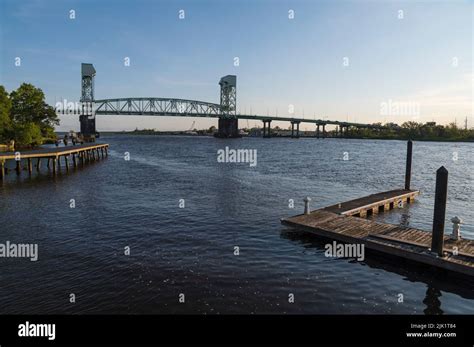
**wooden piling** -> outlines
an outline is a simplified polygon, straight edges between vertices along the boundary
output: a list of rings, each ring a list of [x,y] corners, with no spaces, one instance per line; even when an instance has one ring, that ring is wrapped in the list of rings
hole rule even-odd
[[[57,171],[57,157],[53,158],[52,157],[53,170],[53,174],[55,175]]]
[[[36,168],[39,173],[40,169],[41,158],[39,158],[38,157],[37,162]]]
[[[66,155],[63,157],[65,158],[65,162],[66,170],[69,171],[68,156]]]
[[[17,175],[20,175],[21,171],[21,160],[16,160],[16,169]]]
[[[3,160],[1,161],[0,162],[0,180],[4,180],[5,174],[5,161]]]
[[[443,166],[437,170],[436,177],[436,182],[435,199],[434,210],[433,223],[432,236],[431,251],[436,252],[439,256],[443,256],[444,240],[445,220],[446,206],[447,196],[448,174],[448,170]]]
[[[76,156],[73,152],[72,156],[73,162],[73,167],[76,168],[77,166],[77,161]]]
[[[28,171],[31,176],[32,173],[32,162],[31,158],[29,158],[27,159],[28,165]]]
[[[410,139],[407,143],[407,151],[406,164],[405,183],[405,189],[408,190],[410,189],[411,177],[412,157],[412,142]]]

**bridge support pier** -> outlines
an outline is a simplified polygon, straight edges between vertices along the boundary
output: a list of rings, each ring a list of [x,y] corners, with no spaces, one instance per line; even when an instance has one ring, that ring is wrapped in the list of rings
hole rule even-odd
[[[216,135],[216,137],[221,138],[236,138],[240,137],[238,127],[238,119],[236,118],[219,118],[218,123],[218,131]]]
[[[321,125],[317,124],[316,132],[316,136],[319,140],[320,136],[320,126]]]
[[[83,137],[85,142],[93,142],[95,141],[96,129],[96,125],[95,118],[90,116],[86,114],[82,114],[84,115],[80,115],[80,131]]]
[[[270,138],[271,136],[271,120],[263,120],[263,138]]]
[[[326,138],[326,132],[325,128],[326,124],[323,124],[322,127],[323,138]]]
[[[300,122],[298,121],[291,121],[291,137],[294,138],[299,138],[299,126]],[[295,123],[296,125],[296,135],[295,132]]]

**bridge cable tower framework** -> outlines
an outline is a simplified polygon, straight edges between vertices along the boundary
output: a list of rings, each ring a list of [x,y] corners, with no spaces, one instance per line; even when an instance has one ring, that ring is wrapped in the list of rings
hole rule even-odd
[[[96,135],[96,127],[94,107],[94,78],[96,71],[92,64],[82,63],[81,66],[81,96],[80,103],[81,101],[80,127],[80,131],[83,137],[86,142],[94,142]]]
[[[234,75],[228,75],[221,78],[219,84],[221,88],[220,91],[220,100],[221,112],[222,116],[218,119],[218,131],[215,137],[224,138],[232,138],[239,137],[238,122],[236,114],[237,105],[236,96],[236,81],[237,77]]]

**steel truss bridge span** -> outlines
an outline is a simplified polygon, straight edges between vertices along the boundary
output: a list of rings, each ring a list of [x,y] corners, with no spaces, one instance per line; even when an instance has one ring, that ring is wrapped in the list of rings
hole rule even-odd
[[[362,128],[379,128],[376,125],[319,119],[314,119],[295,117],[283,117],[252,115],[244,115],[240,114],[230,115],[222,111],[220,104],[206,102],[193,100],[170,98],[144,97],[137,97],[135,98],[121,98],[94,100],[95,106],[95,115],[102,115],[162,116],[195,117],[222,118],[232,118],[263,121],[287,121],[297,123],[307,123],[319,125],[336,125],[348,127],[352,126]]]
[[[112,99],[94,100],[95,106],[95,114],[120,115],[136,115],[159,116],[181,116],[204,117],[224,117],[221,111],[221,105],[207,102],[192,100],[169,98],[142,97],[136,98],[122,98]]]

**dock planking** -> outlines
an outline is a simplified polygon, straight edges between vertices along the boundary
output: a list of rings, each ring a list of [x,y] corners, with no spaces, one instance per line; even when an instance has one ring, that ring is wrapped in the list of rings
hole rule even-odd
[[[33,160],[36,159],[35,169],[39,172],[41,165],[41,160],[45,159],[47,162],[47,167],[50,168],[50,162],[52,162],[53,175],[57,173],[61,165],[61,158],[64,158],[64,163],[67,170],[69,169],[69,158],[72,157],[72,163],[75,168],[79,163],[83,164],[87,162],[95,161],[108,156],[108,144],[88,144],[84,145],[62,147],[50,148],[44,148],[36,150],[24,151],[6,152],[0,153],[0,180],[4,179],[6,172],[6,164],[8,160],[14,160],[16,163],[16,168],[17,174],[21,173],[21,166],[22,160],[27,160],[27,171],[31,174],[33,170]]]
[[[419,190],[401,189],[400,189],[378,193],[330,206],[324,208],[324,210],[350,216],[358,216],[363,217],[367,215],[374,214],[382,211],[386,211],[398,207],[403,207],[408,203],[412,202],[419,193]]]
[[[421,230],[359,218],[367,215],[369,211],[379,211],[399,207],[412,200],[420,191],[402,189],[378,193],[313,211],[308,214],[303,214],[281,220],[282,224],[308,232],[324,238],[341,242],[363,244],[366,249],[373,250],[386,255],[403,258],[419,263],[465,275],[474,276],[474,241],[465,239],[455,240],[444,234],[444,256],[440,257],[430,251],[432,233]]]

